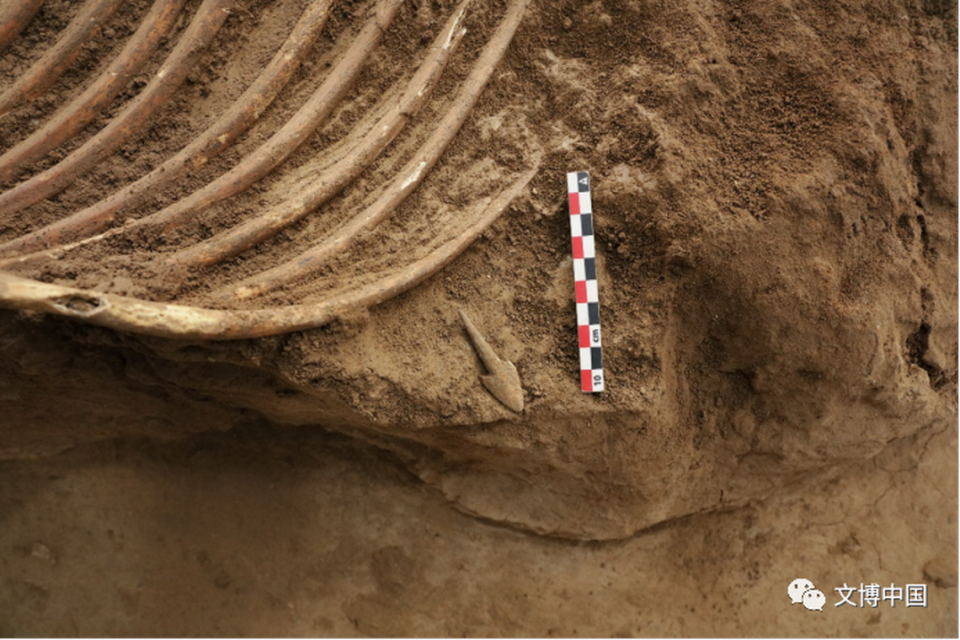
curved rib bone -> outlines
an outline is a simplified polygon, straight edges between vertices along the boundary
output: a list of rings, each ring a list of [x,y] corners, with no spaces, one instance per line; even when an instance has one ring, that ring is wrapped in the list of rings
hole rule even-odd
[[[169,33],[185,0],[157,0],[153,8],[124,49],[98,79],[80,95],[63,108],[41,128],[0,156],[0,182],[5,182],[15,177],[17,171],[35,161],[79,132],[97,116],[102,108],[112,100],[143,65],[162,39]]]
[[[190,214],[244,190],[269,173],[298,148],[325,120],[352,85],[362,68],[362,64],[373,50],[401,4],[403,0],[381,0],[372,16],[343,57],[331,71],[327,78],[295,115],[266,142],[232,169],[204,187],[159,212],[142,219],[126,228],[131,229],[146,225],[164,225],[164,232],[174,229]]]
[[[466,6],[465,2],[451,19],[446,29],[439,35],[433,52],[412,80],[389,121],[372,129],[354,151],[331,167],[317,182],[293,199],[283,204],[279,210],[269,211],[209,240],[179,252],[168,260],[172,265],[191,267],[210,265],[237,254],[265,240],[303,217],[341,189],[361,172],[397,134],[406,122],[426,100],[430,90],[438,78],[449,55],[463,34],[458,26]],[[464,116],[473,105],[468,96],[460,96],[455,102],[463,102]],[[482,70],[488,59],[489,44],[476,67]],[[507,35],[507,45],[513,32],[506,33],[502,28],[490,42],[500,41],[502,35]],[[438,130],[442,130],[450,123],[444,118]],[[456,131],[456,127],[451,131],[445,131],[451,140]],[[430,147],[431,151],[443,150]]]
[[[247,311],[216,310],[155,302],[38,282],[0,271],[0,306],[53,313],[120,330],[163,337],[221,340],[260,337],[321,326],[352,310],[374,306],[407,290],[431,276],[470,245],[507,207],[537,172],[535,167],[523,175],[510,187],[496,197],[481,201],[482,212],[468,228],[424,257],[367,285],[338,294],[316,303]]]
[[[57,42],[4,92],[0,96],[0,118],[22,103],[34,100],[45,92],[74,61],[80,52],[80,47],[90,36],[115,10],[120,5],[120,0],[89,0],[82,8],[66,28]],[[11,0],[15,3],[21,0]]]
[[[35,251],[59,242],[72,240],[86,234],[99,232],[111,222],[119,212],[136,204],[146,196],[182,175],[191,166],[200,167],[227,148],[241,135],[254,124],[288,82],[303,60],[308,54],[327,20],[332,0],[315,0],[305,11],[289,37],[260,75],[222,116],[186,147],[147,174],[101,201],[52,224],[0,245],[0,255]]]
[[[112,153],[129,138],[139,131],[153,112],[167,101],[182,83],[199,53],[210,43],[225,19],[234,0],[204,0],[195,17],[167,60],[151,81],[121,114],[96,135],[55,166],[35,176],[0,195],[0,216],[9,215],[61,191],[76,179],[91,169],[101,160]]]
[[[8,2],[0,11],[0,50],[20,33],[39,9],[44,0],[22,0],[18,2]]]
[[[332,237],[283,264],[245,280],[234,288],[230,297],[241,300],[260,295],[315,272],[333,256],[351,245],[362,230],[373,228],[388,215],[420,184],[457,133],[476,102],[491,74],[506,50],[522,17],[526,2],[516,2],[484,49],[452,105],[426,142],[384,190],[377,200],[345,225]],[[175,255],[173,259],[188,266],[206,265],[238,252],[240,243],[230,244],[231,234],[225,234]],[[248,237],[254,234],[235,233],[236,237]],[[296,207],[295,211],[304,211],[304,207]],[[240,227],[251,227],[252,222]]]

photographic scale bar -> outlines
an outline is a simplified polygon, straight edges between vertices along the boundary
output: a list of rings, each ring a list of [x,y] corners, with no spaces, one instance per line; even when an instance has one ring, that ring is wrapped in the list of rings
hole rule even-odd
[[[567,179],[573,258],[582,391],[586,393],[602,392],[604,388],[596,260],[593,225],[593,216],[589,174],[585,172],[568,172]]]

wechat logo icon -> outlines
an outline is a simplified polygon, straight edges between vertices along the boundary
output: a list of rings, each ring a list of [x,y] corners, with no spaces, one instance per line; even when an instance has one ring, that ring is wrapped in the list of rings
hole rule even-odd
[[[788,594],[792,604],[803,604],[806,609],[813,611],[821,611],[826,601],[825,595],[820,591],[816,589],[814,585],[810,580],[799,578],[790,583],[788,587]]]

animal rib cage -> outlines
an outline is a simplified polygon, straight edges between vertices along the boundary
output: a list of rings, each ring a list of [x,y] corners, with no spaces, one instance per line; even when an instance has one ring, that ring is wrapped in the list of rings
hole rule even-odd
[[[234,0],[154,0],[112,60],[102,62],[67,99],[55,103],[29,133],[0,138],[0,306],[55,313],[123,330],[163,336],[222,339],[262,336],[320,326],[351,310],[373,306],[425,280],[469,246],[509,205],[536,173],[537,157],[526,158],[523,170],[487,165],[488,184],[471,203],[452,202],[429,211],[410,202],[461,129],[513,38],[529,0],[483,7],[485,28],[471,41],[467,25],[481,0],[464,0],[439,12],[410,59],[409,71],[378,79],[387,90],[363,91],[373,60],[389,59],[391,27],[406,8],[407,21],[416,11],[401,0],[375,0],[342,8],[333,0],[311,0],[258,74],[182,146],[124,180],[113,180],[103,164],[122,163],[125,146],[142,139],[160,112],[170,109],[213,44],[231,50],[222,40],[229,17],[247,11]],[[69,70],[89,38],[123,7],[117,0],[85,0],[66,27],[0,91],[0,125],[35,106]],[[0,57],[26,34],[43,1],[23,0],[0,8]],[[92,175],[106,175],[103,189],[94,198],[70,195],[78,181],[90,186]],[[406,216],[402,225],[392,224],[400,211]],[[336,14],[337,34],[329,25]]]

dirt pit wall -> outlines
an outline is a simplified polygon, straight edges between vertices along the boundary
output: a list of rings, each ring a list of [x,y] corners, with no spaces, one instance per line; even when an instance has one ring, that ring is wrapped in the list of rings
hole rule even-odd
[[[520,199],[461,257],[423,285],[384,304],[315,330],[256,340],[215,343],[144,338],[37,316],[3,312],[0,351],[4,420],[0,430],[0,457],[43,456],[89,440],[121,437],[174,438],[209,428],[260,422],[335,430],[394,453],[409,469],[467,513],[541,534],[581,539],[616,539],[680,516],[744,504],[823,469],[874,456],[893,440],[929,437],[956,424],[957,362],[957,111],[955,10],[936,3],[820,5],[605,2],[532,3],[503,63],[415,206],[446,207],[490,188],[486,178],[536,150],[542,166]],[[580,393],[563,173],[584,168],[592,174],[607,391],[593,396]],[[478,382],[482,369],[458,321],[458,308],[467,311],[500,355],[517,364],[527,407],[519,416],[496,402]],[[41,276],[63,283],[138,282],[127,263],[83,254]],[[83,182],[43,209],[45,217],[88,196],[95,185]],[[210,63],[193,87],[225,81],[223,66]],[[169,127],[198,113],[169,111],[155,125]],[[201,304],[208,290],[194,281],[183,297]],[[429,18],[410,6],[406,29]],[[150,154],[149,136],[131,147],[130,153]],[[408,234],[401,215],[387,234]]]

